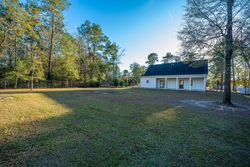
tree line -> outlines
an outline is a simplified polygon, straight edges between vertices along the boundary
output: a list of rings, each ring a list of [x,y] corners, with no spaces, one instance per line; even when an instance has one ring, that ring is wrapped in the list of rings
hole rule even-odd
[[[73,36],[66,30],[63,21],[63,13],[70,5],[67,0],[30,0],[26,2],[4,0],[0,2],[0,65],[0,77],[1,87],[9,87],[13,88],[24,87],[34,88],[34,83],[39,87],[54,87],[57,81],[63,81],[64,86],[70,86],[72,82],[78,81],[77,86],[99,86],[104,84],[110,86],[124,86],[136,84],[139,82],[138,78],[141,73],[142,67],[136,63],[130,64],[131,73],[127,70],[121,72],[119,68],[120,60],[124,54],[124,50],[117,44],[111,41],[104,33],[100,25],[91,22],[87,20],[77,28],[77,35]]]

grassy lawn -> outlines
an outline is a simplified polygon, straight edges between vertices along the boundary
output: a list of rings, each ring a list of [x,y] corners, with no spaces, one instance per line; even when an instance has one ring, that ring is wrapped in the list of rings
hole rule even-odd
[[[32,92],[23,90],[0,91],[0,166],[144,166],[250,166],[250,112],[225,112],[207,108],[203,108],[184,103],[183,100],[221,100],[221,93],[209,92],[205,93],[197,92],[184,92],[161,90],[129,89],[43,89]],[[232,99],[250,107],[250,97],[235,94]]]

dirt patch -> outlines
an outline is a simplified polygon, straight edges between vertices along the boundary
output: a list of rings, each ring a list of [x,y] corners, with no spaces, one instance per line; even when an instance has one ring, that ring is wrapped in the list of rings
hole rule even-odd
[[[198,107],[203,108],[214,110],[222,111],[227,112],[234,112],[238,111],[243,112],[241,111],[246,112],[250,112],[249,106],[244,105],[237,103],[232,106],[226,106],[221,103],[217,101],[211,101],[195,100],[182,100],[182,104],[183,103],[194,106]]]
[[[11,96],[0,96],[0,101],[11,100],[15,99],[15,97]]]

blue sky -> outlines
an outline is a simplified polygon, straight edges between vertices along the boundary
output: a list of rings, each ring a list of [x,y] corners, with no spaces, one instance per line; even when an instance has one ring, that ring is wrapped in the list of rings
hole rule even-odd
[[[174,53],[178,51],[179,47],[178,48],[177,32],[180,28],[184,11],[185,0],[70,0],[71,5],[68,10],[64,12],[65,24],[68,31],[74,35],[77,33],[76,28],[82,24],[87,19],[93,22],[100,24],[104,32],[112,41],[117,43],[121,48],[125,49],[125,56],[123,56],[121,60],[122,64],[120,65],[121,69],[129,69],[129,64],[136,62],[144,65],[149,53],[154,52],[158,53],[160,57],[164,56],[166,52],[170,52]]]

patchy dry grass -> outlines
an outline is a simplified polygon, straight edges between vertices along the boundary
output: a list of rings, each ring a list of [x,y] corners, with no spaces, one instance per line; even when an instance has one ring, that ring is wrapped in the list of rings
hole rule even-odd
[[[204,108],[182,102],[186,99],[190,100],[217,101],[221,99],[221,94],[212,92],[203,93],[197,92],[183,92],[159,90],[131,89],[40,89],[33,92],[26,90],[9,90],[0,92],[0,129],[0,166],[250,166],[250,112],[244,111],[225,112],[211,108]],[[246,106],[250,106],[250,97],[235,94],[232,100]]]

